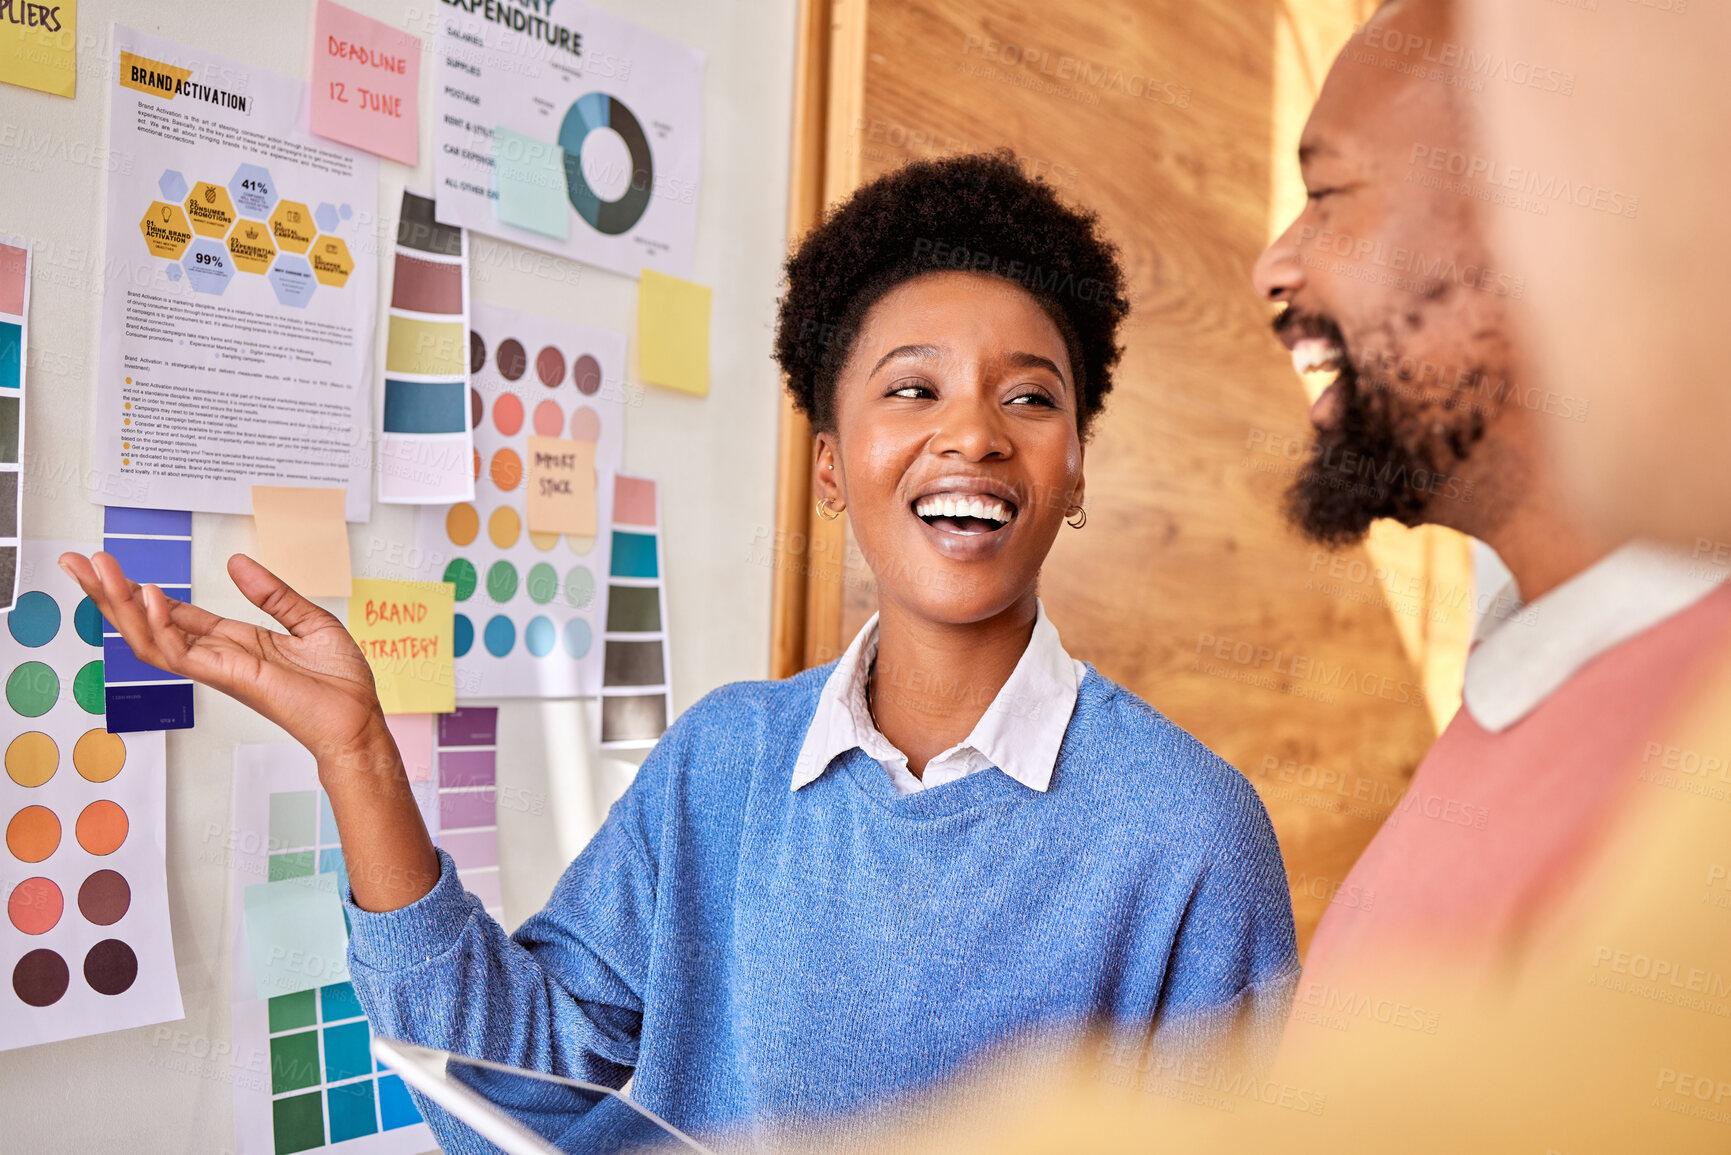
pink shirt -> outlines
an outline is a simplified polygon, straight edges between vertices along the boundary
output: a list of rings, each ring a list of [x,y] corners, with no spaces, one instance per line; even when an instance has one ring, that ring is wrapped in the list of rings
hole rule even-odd
[[[1504,623],[1474,651],[1468,669],[1466,703],[1420,765],[1406,794],[1352,870],[1338,900],[1324,916],[1312,941],[1293,1019],[1345,1031],[1359,1013],[1376,1013],[1364,996],[1367,969],[1401,958],[1445,963],[1457,977],[1485,976],[1517,955],[1539,912],[1558,899],[1645,768],[1656,772],[1668,741],[1666,723],[1731,640],[1731,589],[1715,588],[1672,560],[1656,574],[1647,562],[1615,555],[1528,607],[1536,617]],[[1399,965],[1378,970],[1378,992],[1398,983]],[[1421,1030],[1424,1015],[1407,1008]]]

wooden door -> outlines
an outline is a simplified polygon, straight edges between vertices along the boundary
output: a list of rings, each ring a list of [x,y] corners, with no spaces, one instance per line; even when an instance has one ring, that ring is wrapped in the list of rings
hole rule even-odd
[[[1379,526],[1366,546],[1334,555],[1306,543],[1283,523],[1280,500],[1309,443],[1308,391],[1269,332],[1269,311],[1249,287],[1253,260],[1303,203],[1294,154],[1298,133],[1332,57],[1374,0],[1092,0],[1064,3],[1011,0],[814,0],[811,44],[827,52],[821,97],[806,94],[822,132],[806,121],[804,180],[832,203],[857,184],[913,158],[1008,146],[1064,195],[1099,212],[1124,254],[1134,306],[1117,386],[1086,453],[1089,525],[1063,532],[1042,576],[1042,597],[1070,652],[1135,691],[1245,772],[1266,800],[1285,852],[1302,946],[1328,904],[1374,902],[1341,883],[1455,707],[1474,604],[1466,540],[1445,531]],[[777,603],[779,674],[835,657],[875,607],[871,581],[844,527],[810,520],[802,424],[784,422],[784,558]]]

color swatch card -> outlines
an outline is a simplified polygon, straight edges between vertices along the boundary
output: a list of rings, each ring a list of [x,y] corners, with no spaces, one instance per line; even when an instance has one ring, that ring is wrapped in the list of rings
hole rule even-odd
[[[108,507],[105,511],[103,549],[116,558],[129,578],[141,584],[155,584],[176,600],[191,601],[191,516],[190,512]],[[108,729],[116,733],[190,728],[193,724],[193,683],[138,660],[125,639],[104,620],[104,662]]]
[[[609,540],[603,518],[592,533],[540,531],[532,528],[529,492],[535,438],[571,440],[593,448],[579,457],[597,476],[596,508],[607,510],[607,480],[622,458],[625,342],[623,335],[476,304],[470,334],[470,416],[477,452],[476,501],[422,512],[418,528],[419,578],[450,581],[456,586],[456,672],[460,698],[593,696],[598,691]],[[572,497],[580,513],[583,500],[574,482]]]
[[[317,0],[309,93],[311,132],[414,167],[418,160],[418,95],[421,42],[418,37],[327,0]]]
[[[386,715],[448,712],[455,707],[453,586],[448,582],[407,582],[357,578],[353,580],[347,627],[372,669],[380,703]]]
[[[22,495],[21,474],[24,443],[24,406],[30,288],[31,250],[27,242],[0,238],[0,612],[11,607],[17,595],[18,555],[22,533]]]
[[[346,973],[346,929],[340,903],[347,879],[334,821],[311,755],[296,744],[238,746],[235,765],[230,896],[233,941],[231,1031],[237,1070],[234,1086],[236,1150],[240,1155],[284,1155],[306,1151],[329,1151],[357,1155],[417,1155],[436,1146],[405,1087],[397,1077],[377,1069],[370,1056],[371,1032]],[[434,782],[410,783],[423,817],[438,821]],[[261,971],[268,976],[292,976],[294,989],[254,998]],[[337,942],[331,940],[330,905],[307,897],[328,891],[335,905]],[[289,893],[289,900],[261,902],[257,895]],[[431,728],[423,715],[422,728],[431,746]]]
[[[380,502],[402,504],[440,504],[474,498],[473,442],[469,417],[468,355],[469,301],[467,244],[463,231],[435,222],[433,201],[405,191],[402,198],[387,331],[382,426],[378,461]]]
[[[0,963],[6,982],[0,993],[0,1050],[180,1019],[183,1015],[171,937],[165,870],[166,780],[165,738],[161,733],[113,734],[103,725],[102,616],[54,561],[64,551],[92,552],[89,544],[27,541],[22,551],[22,595],[0,629],[0,666],[5,678],[4,778],[0,778],[0,821],[5,822],[5,851],[0,857],[0,892],[8,914],[0,929]]]
[[[0,81],[64,97],[74,97],[76,84],[77,0],[22,0],[0,7]]]
[[[606,747],[641,747],[654,745],[672,720],[666,603],[657,484],[654,479],[620,474],[613,478],[612,538],[601,706],[601,746]]]
[[[497,816],[496,763],[497,707],[459,707],[455,712],[438,716],[439,845],[451,855],[465,889],[476,895],[494,918],[502,918]]]

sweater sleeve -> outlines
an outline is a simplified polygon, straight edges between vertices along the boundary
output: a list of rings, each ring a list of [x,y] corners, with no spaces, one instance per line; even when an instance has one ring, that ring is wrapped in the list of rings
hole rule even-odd
[[[376,1033],[416,1044],[608,1086],[623,1086],[636,1063],[656,895],[656,872],[644,836],[644,796],[656,762],[669,756],[658,747],[592,840],[562,876],[545,908],[509,935],[461,885],[452,858],[440,850],[441,877],[430,893],[406,908],[379,913],[361,910],[348,895],[350,979]],[[464,1080],[550,1141],[566,1133],[593,1104],[570,1092],[554,1096],[522,1077],[465,1075]],[[445,1151],[492,1151],[492,1146],[420,1095],[415,1096]]]
[[[1234,769],[1222,767],[1232,780],[1224,821],[1199,864],[1173,946],[1154,1042],[1161,1053],[1225,1057],[1260,1069],[1272,1059],[1289,1013],[1299,968],[1290,895],[1279,845],[1267,813],[1252,787]]]

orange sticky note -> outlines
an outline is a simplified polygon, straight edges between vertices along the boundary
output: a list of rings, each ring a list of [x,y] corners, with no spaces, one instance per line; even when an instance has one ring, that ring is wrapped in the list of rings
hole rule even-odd
[[[528,475],[527,524],[531,532],[592,536],[596,534],[596,497],[595,442],[531,436],[528,440]]]
[[[379,698],[384,714],[449,713],[455,709],[453,645],[455,586],[449,582],[414,582],[356,578],[350,600],[348,628],[372,669]]]
[[[637,327],[639,372],[643,381],[706,396],[710,386],[710,322],[712,293],[711,288],[643,268],[640,278]]]
[[[418,160],[418,82],[422,43],[418,37],[327,0],[320,0],[316,6],[309,86],[311,132],[415,167]]]
[[[350,597],[351,581],[349,541],[344,515],[345,491],[335,488],[253,486],[253,518],[258,538],[259,561],[305,597]]]

